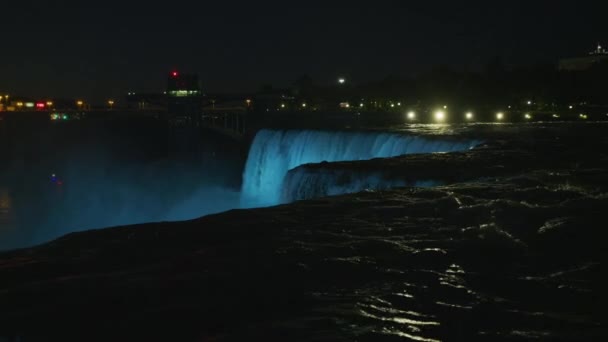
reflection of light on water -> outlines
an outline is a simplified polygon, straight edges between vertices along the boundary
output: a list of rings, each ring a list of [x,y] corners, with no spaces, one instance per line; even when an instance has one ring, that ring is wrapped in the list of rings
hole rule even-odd
[[[392,335],[411,340],[415,341],[428,342],[438,342],[441,341],[437,339],[427,338],[420,336],[415,335],[411,333],[405,332],[397,329],[391,328],[382,328],[381,332],[388,335]]]
[[[387,323],[389,325],[378,331],[383,334],[392,335],[416,341],[429,342],[438,342],[439,340],[425,336],[430,332],[424,331],[442,325],[439,321],[433,319],[434,316],[428,315],[413,311],[396,309],[391,302],[375,297],[368,298],[371,303],[357,303],[358,309],[358,313],[365,318]]]
[[[467,125],[462,125],[442,123],[436,123],[428,124],[408,124],[405,126],[405,131],[409,132],[422,134],[429,135],[454,135],[459,133],[467,129]],[[404,127],[399,127],[402,131]]]

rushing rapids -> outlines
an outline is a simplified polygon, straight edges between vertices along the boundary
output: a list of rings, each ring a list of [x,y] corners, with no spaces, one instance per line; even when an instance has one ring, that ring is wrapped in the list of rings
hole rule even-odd
[[[314,179],[334,173],[340,178],[350,169],[359,175],[338,185],[347,185],[366,175],[409,184],[422,179],[439,179],[450,185],[425,188],[407,187],[320,198],[273,207],[232,211],[183,222],[166,222],[74,233],[35,248],[0,253],[0,339],[36,341],[59,340],[172,340],[197,341],[269,340],[318,341],[479,341],[605,341],[604,306],[606,261],[603,234],[608,203],[608,143],[604,126],[591,125],[574,130],[568,125],[554,131],[534,128],[525,138],[520,127],[503,143],[488,143],[465,152],[406,155],[392,158],[304,165],[289,172],[307,174]]]

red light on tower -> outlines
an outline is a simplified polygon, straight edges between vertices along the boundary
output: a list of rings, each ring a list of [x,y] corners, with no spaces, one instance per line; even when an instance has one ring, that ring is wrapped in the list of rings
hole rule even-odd
[[[177,71],[173,71],[172,74],[173,77],[177,77],[178,75]]]

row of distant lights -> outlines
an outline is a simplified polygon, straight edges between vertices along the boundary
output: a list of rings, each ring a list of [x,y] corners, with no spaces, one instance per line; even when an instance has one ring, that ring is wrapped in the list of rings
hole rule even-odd
[[[68,119],[68,115],[64,114],[54,113],[50,115],[50,119],[54,121],[64,119],[62,120],[66,120]]]
[[[441,122],[446,119],[446,114],[444,110],[439,110],[434,113],[434,117],[436,121]],[[407,113],[407,117],[410,121],[416,119],[416,114],[413,110]],[[466,120],[473,120],[475,115],[471,112],[467,112],[465,115]],[[496,119],[500,121],[505,118],[505,114],[499,111],[496,115]],[[525,119],[530,120],[532,119],[532,115],[527,112],[524,116]],[[351,106],[347,103],[341,103],[341,107],[348,108]],[[586,119],[589,117],[585,114],[581,114],[578,116],[582,119]],[[305,102],[300,105],[304,108],[308,106]],[[286,106],[284,103],[279,106],[283,109],[287,107]],[[557,114],[553,114],[552,117],[555,118],[561,117]],[[363,107],[364,105],[362,102],[359,107]],[[247,100],[248,105],[252,101]],[[573,105],[568,107],[572,110]],[[401,106],[401,102],[396,105]],[[442,108],[447,109],[447,105]],[[394,107],[393,103],[390,107]]]
[[[440,122],[444,121],[446,118],[446,114],[444,110],[439,110],[434,113],[434,117],[435,121]],[[407,118],[410,120],[416,120],[416,114],[413,110],[407,113]],[[496,119],[499,121],[504,120],[505,114],[499,111],[496,115]],[[471,112],[467,112],[465,115],[466,120],[473,120],[475,115]],[[530,120],[533,118],[531,114],[527,113],[523,115],[525,119]],[[579,114],[580,119],[586,119],[588,118],[587,114]],[[561,117],[557,114],[553,114],[552,117],[555,118]]]

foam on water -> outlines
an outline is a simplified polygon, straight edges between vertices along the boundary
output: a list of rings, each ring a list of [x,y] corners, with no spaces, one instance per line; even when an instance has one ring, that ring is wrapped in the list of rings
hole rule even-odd
[[[408,182],[402,179],[390,179],[379,173],[358,172],[355,170],[324,170],[320,172],[310,172],[303,167],[299,167],[289,171],[284,180],[282,187],[282,193],[281,202],[287,203],[299,200],[303,200],[358,192],[371,189],[376,190],[382,190],[406,186],[423,187],[430,187],[440,185],[440,182],[429,180],[420,180]]]

